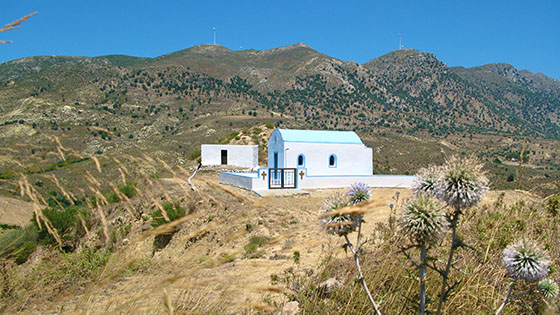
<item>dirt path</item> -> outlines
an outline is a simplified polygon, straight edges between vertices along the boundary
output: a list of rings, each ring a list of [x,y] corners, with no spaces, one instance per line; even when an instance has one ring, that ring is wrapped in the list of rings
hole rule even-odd
[[[13,225],[23,226],[29,223],[32,218],[33,214],[33,204],[31,203],[12,198],[6,197],[0,197],[0,224],[4,224]]]

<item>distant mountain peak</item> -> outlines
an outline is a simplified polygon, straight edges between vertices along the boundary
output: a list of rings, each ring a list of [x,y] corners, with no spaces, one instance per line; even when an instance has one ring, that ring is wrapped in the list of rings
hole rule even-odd
[[[314,51],[311,47],[306,44],[302,42],[303,43],[299,43],[286,46],[283,46],[275,48],[267,49],[259,51],[258,52],[262,54],[273,54],[288,51],[294,50],[302,48],[307,49]]]
[[[193,52],[202,53],[206,53],[225,52],[231,52],[231,50],[223,46],[215,44],[200,44],[187,49]]]

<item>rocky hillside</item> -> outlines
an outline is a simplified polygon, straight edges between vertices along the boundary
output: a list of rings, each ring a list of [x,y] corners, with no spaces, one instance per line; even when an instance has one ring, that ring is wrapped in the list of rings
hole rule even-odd
[[[187,109],[196,114],[239,115],[250,110],[288,115],[290,119],[307,121],[308,127],[366,130],[370,128],[393,128],[410,134],[420,131],[440,135],[463,133],[479,133],[555,137],[560,137],[559,115],[560,111],[560,81],[538,74],[517,70],[507,63],[470,68],[449,68],[432,54],[406,49],[394,51],[362,65],[352,62],[344,62],[320,53],[302,43],[290,46],[260,51],[253,50],[235,51],[216,45],[201,45],[152,59],[121,56],[106,56],[93,58],[73,57],[31,57],[0,64],[0,90],[4,120],[20,119],[7,110],[20,107],[23,100],[37,98],[55,103],[59,107],[66,105],[74,108],[101,109],[104,116],[116,115],[129,116],[136,110],[152,113],[160,105],[169,106],[170,110]]]
[[[560,165],[556,161],[560,131],[560,81],[504,64],[489,65],[467,69],[459,67],[449,68],[432,54],[409,49],[397,50],[363,64],[338,60],[316,51],[303,43],[274,49],[233,51],[219,45],[201,45],[155,58],[143,58],[115,55],[91,58],[51,56],[29,57],[0,64],[0,146],[15,151],[3,156],[2,176],[23,164],[55,164],[60,162],[60,155],[47,154],[60,145],[78,160],[86,154],[150,154],[183,163],[189,159],[195,159],[200,144],[221,141],[246,128],[265,123],[290,128],[356,130],[367,143],[379,149],[374,166],[382,172],[412,172],[441,152],[450,149],[457,153],[473,151],[495,163],[505,177],[514,172],[497,161],[516,161],[524,147],[531,154],[532,167],[540,172],[538,176],[555,179],[560,174]],[[417,157],[418,150],[406,145],[410,136],[436,144],[425,147],[433,152],[423,157]]]

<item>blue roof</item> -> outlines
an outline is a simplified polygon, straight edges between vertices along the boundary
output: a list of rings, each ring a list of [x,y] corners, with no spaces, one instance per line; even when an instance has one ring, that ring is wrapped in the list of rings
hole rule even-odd
[[[284,142],[296,142],[319,143],[327,143],[350,144],[363,144],[360,138],[355,132],[351,131],[336,131],[314,130],[301,130],[281,129],[277,129],[280,133]]]

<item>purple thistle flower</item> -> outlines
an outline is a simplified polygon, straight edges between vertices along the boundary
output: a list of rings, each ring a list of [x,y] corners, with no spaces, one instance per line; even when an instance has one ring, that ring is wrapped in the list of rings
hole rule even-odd
[[[370,199],[371,198],[370,193],[370,189],[368,185],[362,182],[358,182],[353,184],[352,184],[350,188],[347,193],[348,196],[350,196],[350,202],[353,204],[357,204]]]

